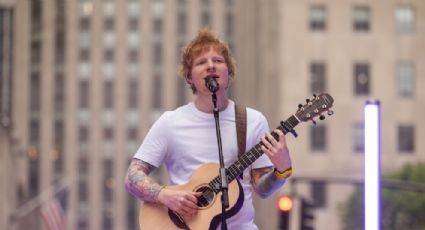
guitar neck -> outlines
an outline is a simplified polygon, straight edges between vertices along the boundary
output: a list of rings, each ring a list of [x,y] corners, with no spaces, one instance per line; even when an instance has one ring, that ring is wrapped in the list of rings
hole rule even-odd
[[[234,180],[237,176],[241,175],[243,171],[259,158],[264,153],[261,148],[262,142],[257,144],[247,152],[238,157],[240,158],[226,169],[227,179],[229,183]],[[288,119],[280,124],[277,129],[281,130],[285,135],[291,130],[299,123],[299,119],[294,115],[293,115]],[[219,175],[208,184],[212,187],[217,194],[220,190],[220,184],[221,184]],[[278,141],[278,134],[273,131],[271,134]]]

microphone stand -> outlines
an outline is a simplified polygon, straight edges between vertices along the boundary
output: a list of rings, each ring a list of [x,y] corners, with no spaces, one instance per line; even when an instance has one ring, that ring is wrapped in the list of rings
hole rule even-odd
[[[222,209],[221,216],[221,223],[222,221],[221,229],[223,230],[227,230],[227,226],[225,214],[225,210],[229,207],[228,192],[228,183],[226,171],[224,164],[222,148],[221,135],[219,121],[219,111],[217,107],[217,97],[215,92],[214,91],[212,95],[213,107],[214,105],[213,110],[215,121],[216,128],[216,132],[219,154],[220,168],[219,173],[221,180],[221,186],[220,188],[222,193],[221,196]]]

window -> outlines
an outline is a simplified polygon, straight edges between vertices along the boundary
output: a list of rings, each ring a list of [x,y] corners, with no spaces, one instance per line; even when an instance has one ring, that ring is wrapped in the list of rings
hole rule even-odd
[[[105,81],[104,84],[104,108],[109,109],[113,108],[114,104],[114,85],[112,81]]]
[[[411,125],[399,125],[398,128],[398,150],[402,153],[413,153],[415,149],[415,145],[414,140],[415,136],[414,133],[415,131],[413,126]]]
[[[55,91],[54,104],[55,112],[59,114],[61,111],[62,113],[64,109],[65,97],[65,82],[63,74],[56,74],[55,80],[55,84],[54,93]]]
[[[89,129],[85,126],[81,126],[80,125],[78,133],[79,131],[78,138],[80,143],[84,143],[88,142],[89,136]]]
[[[41,86],[40,77],[39,73],[32,73],[31,76],[30,83],[31,81],[30,90],[30,99],[29,97],[30,103],[30,111],[33,112],[37,112],[40,110],[40,106],[41,102],[40,103]]]
[[[210,0],[202,0],[201,3],[201,13],[200,17],[201,21],[201,25],[205,26],[209,26],[211,23],[211,17],[210,12],[211,4]]]
[[[162,88],[162,76],[158,74],[159,75],[155,75],[153,81],[153,88],[152,93],[153,93],[152,97],[153,103],[152,101],[153,107],[153,108],[158,109],[160,109],[162,105],[162,93],[160,89]]]
[[[82,108],[88,108],[89,106],[89,82],[85,80],[81,80],[79,84],[79,107]]]
[[[106,49],[110,49],[114,48],[116,40],[116,37],[114,32],[112,31],[105,31],[103,35],[103,42]]]
[[[326,67],[324,63],[312,63],[310,66],[310,74],[311,88],[311,92],[314,93],[321,93],[326,91]]]
[[[396,83],[398,94],[401,97],[412,97],[414,94],[415,80],[414,69],[413,64],[409,63],[398,63],[396,69],[396,78],[397,85]]]
[[[115,13],[116,6],[114,1],[110,1],[106,0],[108,1],[104,1],[103,6],[103,13],[106,18],[110,18],[114,17]]]
[[[229,11],[229,12],[226,13],[225,26],[225,33],[227,37],[232,37],[234,34],[234,30],[235,18],[233,13]]]
[[[89,31],[90,29],[90,18],[88,17],[83,17],[79,19],[79,24],[80,30],[85,31]]]
[[[358,63],[354,65],[353,78],[354,76],[354,89],[355,95],[369,95],[370,75],[369,65],[366,63]]]
[[[129,18],[136,19],[139,17],[141,12],[142,12],[140,8],[140,2],[138,1],[127,1],[127,13],[129,17]]]
[[[163,48],[162,43],[158,42],[154,44],[153,54],[153,62],[156,67],[159,67],[162,63],[162,56]]]
[[[105,62],[113,62],[114,60],[114,58],[115,54],[113,49],[107,49],[105,50],[104,51],[104,58]]]
[[[311,184],[311,194],[315,207],[319,208],[321,207],[325,207],[326,205],[326,183],[323,181],[313,181]]]
[[[415,22],[415,13],[413,8],[409,5],[398,5],[395,10],[395,14],[396,28],[399,33],[412,33],[414,32]]]
[[[353,20],[353,30],[359,32],[366,32],[370,30],[370,12],[369,7],[365,6],[355,6],[353,9],[353,16],[352,14]]]
[[[310,7],[309,16],[309,24],[310,30],[315,31],[321,31],[326,30],[326,19],[327,15],[326,8],[324,5],[313,5]]]
[[[139,32],[135,30],[127,33],[127,44],[129,49],[138,49],[139,47]]]
[[[79,44],[80,48],[85,49],[89,49],[91,44],[91,37],[89,32],[87,31],[81,31],[79,34]]]
[[[310,144],[311,150],[316,151],[325,151],[326,149],[326,138],[327,130],[325,125],[313,125],[315,126],[311,126],[310,131]]]
[[[139,90],[138,83],[137,79],[131,79],[128,83],[128,107],[132,109],[136,109],[138,106],[138,100]]]
[[[87,202],[88,192],[88,188],[86,180],[82,179],[79,180],[78,189],[78,198],[79,202]]]
[[[354,152],[361,153],[359,152],[363,153],[364,151],[365,142],[364,137],[364,124],[362,123],[355,123],[353,127],[353,139],[354,143],[353,144],[353,148]]]
[[[115,23],[113,18],[106,18],[104,21],[104,30],[112,30],[114,29],[114,25]]]
[[[79,57],[82,62],[88,62],[90,59],[90,54],[89,49],[81,49],[79,53]]]
[[[183,36],[187,33],[187,17],[186,12],[178,12],[177,15],[177,27],[178,35]]]

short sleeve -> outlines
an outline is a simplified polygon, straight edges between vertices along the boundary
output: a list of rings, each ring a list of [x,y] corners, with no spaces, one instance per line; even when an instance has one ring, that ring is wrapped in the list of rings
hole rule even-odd
[[[134,156],[136,158],[146,162],[156,167],[160,166],[166,157],[168,145],[169,143],[167,135],[168,125],[167,112],[162,114],[158,120],[154,124],[149,131]]]

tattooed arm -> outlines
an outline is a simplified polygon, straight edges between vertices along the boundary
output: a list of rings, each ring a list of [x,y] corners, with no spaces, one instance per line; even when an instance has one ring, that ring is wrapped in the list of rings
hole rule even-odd
[[[197,212],[197,197],[203,193],[197,192],[190,192],[168,189],[155,182],[152,178],[148,176],[155,167],[141,160],[133,158],[130,164],[125,180],[125,186],[127,191],[139,199],[148,202],[153,202],[160,203],[175,211],[187,219],[192,218]]]
[[[158,195],[162,188],[159,184],[155,182],[152,178],[148,176],[155,167],[139,159],[133,158],[130,164],[125,180],[125,186],[127,191],[139,199],[144,201],[151,202],[158,202]]]
[[[253,169],[251,173],[252,173],[252,184],[255,192],[263,199],[268,197],[269,196],[278,189],[285,183],[285,180],[282,180],[276,177],[275,173],[274,175],[273,167],[263,167],[265,168],[261,168]]]

